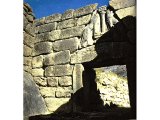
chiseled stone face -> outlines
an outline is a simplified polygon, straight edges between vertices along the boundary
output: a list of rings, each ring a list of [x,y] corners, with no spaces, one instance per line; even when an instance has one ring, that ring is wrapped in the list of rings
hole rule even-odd
[[[91,18],[91,14],[88,15],[84,16],[83,16],[79,18],[78,17],[77,24],[77,25],[81,26],[80,25],[88,24],[90,22]]]
[[[67,19],[69,20],[65,20],[58,23],[57,28],[57,29],[61,29],[73,27],[76,25],[76,20],[74,19]]]
[[[49,86],[53,87],[57,87],[58,85],[58,77],[47,77],[47,82]]]
[[[54,30],[50,32],[49,35],[48,39],[52,41],[54,41],[60,39],[61,31],[62,30]]]
[[[41,68],[35,68],[37,69],[32,69],[32,75],[35,77],[43,77],[44,75],[44,70]]]
[[[69,18],[73,18],[73,16],[74,10],[72,9],[68,9],[70,10],[65,11],[63,15],[62,16],[62,20],[69,19]]]
[[[43,66],[43,56],[41,55],[40,56],[34,57],[33,56],[32,63],[32,67],[35,68],[39,68]]]
[[[38,34],[39,33],[49,32],[56,29],[57,23],[55,21],[54,23],[50,23],[39,26],[38,30]]]
[[[60,21],[61,20],[61,16],[63,15],[60,14],[55,14],[45,17],[45,23],[49,23],[57,21]]]
[[[71,97],[71,92],[69,91],[56,91],[55,94],[56,98],[67,98]]]
[[[72,77],[70,76],[62,76],[64,77],[59,77],[59,85],[63,87],[70,86],[72,85]]]

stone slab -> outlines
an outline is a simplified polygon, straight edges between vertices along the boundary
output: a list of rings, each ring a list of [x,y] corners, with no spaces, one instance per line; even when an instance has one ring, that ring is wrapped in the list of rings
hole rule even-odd
[[[70,19],[62,21],[57,24],[57,29],[61,29],[73,27],[76,25],[76,19]]]
[[[62,16],[63,15],[56,13],[58,14],[55,14],[45,17],[45,23],[49,23],[57,21],[60,21]]]
[[[83,16],[79,18],[78,17],[77,24],[78,26],[88,24],[90,22],[91,18],[91,14],[85,16]]]
[[[56,89],[55,87],[39,87],[41,95],[44,97],[55,97],[55,93]]]
[[[50,32],[49,35],[48,39],[52,41],[54,41],[60,39],[61,34],[61,30],[54,30]]]
[[[24,44],[32,48],[33,48],[35,41],[35,37],[34,37],[30,35],[25,32],[23,32],[23,38],[24,36],[23,40]]]
[[[57,25],[57,23],[55,21],[54,23],[50,23],[39,26],[38,30],[38,34],[39,33],[49,32],[56,29]]]
[[[65,11],[63,15],[62,13],[62,20],[69,19],[69,18],[73,18],[74,9],[70,9],[66,11]]]
[[[44,75],[44,70],[41,68],[34,68],[36,69],[32,69],[32,75],[35,77],[43,77]]]

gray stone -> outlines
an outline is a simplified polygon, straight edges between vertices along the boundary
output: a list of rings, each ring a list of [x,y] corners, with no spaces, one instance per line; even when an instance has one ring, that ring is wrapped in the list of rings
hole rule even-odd
[[[33,24],[34,24],[35,27],[39,26],[44,24],[45,18],[46,17],[43,17],[39,19],[35,19]]]
[[[98,4],[96,3],[97,4],[93,4],[83,7],[80,8],[75,10],[74,13],[74,17],[77,17],[91,13],[97,8]]]
[[[113,7],[115,9],[119,9],[126,8],[132,6],[136,5],[135,4],[135,0],[110,0],[109,3],[109,5]]]
[[[53,43],[53,50],[57,51],[70,50],[71,54],[72,53],[77,50],[80,45],[80,40],[76,37],[67,39],[63,40],[60,40]]]
[[[29,47],[25,45],[23,45],[23,55],[27,57],[31,56],[32,54],[32,49]]]
[[[44,75],[44,70],[41,68],[35,68],[37,69],[32,69],[32,75],[35,77],[43,77]]]
[[[69,19],[69,18],[73,18],[73,16],[74,10],[72,9],[68,9],[70,10],[65,11],[63,15],[62,13],[62,20]]]
[[[55,93],[56,89],[55,87],[39,87],[41,95],[44,97],[55,97]]]
[[[39,68],[43,66],[43,56],[41,55],[39,56],[33,57],[32,62],[32,67],[35,68]]]
[[[57,25],[57,23],[55,21],[54,23],[50,23],[39,26],[38,30],[38,34],[39,33],[49,32],[56,29]]]
[[[100,16],[97,12],[96,14],[94,14],[92,19],[93,21],[93,30],[94,38],[95,38],[99,37],[101,33],[101,29]]]
[[[71,63],[73,64],[77,63],[81,63],[93,60],[95,57],[96,59],[97,53],[95,50],[95,46],[94,45],[86,48],[84,48],[82,49],[77,51],[73,54],[71,56]]]
[[[44,65],[52,65],[63,64],[71,62],[70,61],[70,51],[68,50],[64,51],[62,51],[50,54],[45,57],[44,61]]]
[[[23,17],[23,29],[24,31],[28,23],[28,21],[25,16],[24,14]]]
[[[49,34],[49,35],[48,39],[52,41],[54,41],[60,39],[61,31],[62,30],[53,30],[55,31],[51,31]]]
[[[49,32],[44,32],[46,33],[37,34],[35,38],[36,40],[36,42],[40,42],[47,41],[49,36]]]
[[[30,35],[25,32],[23,32],[23,35],[24,39],[23,37],[24,44],[32,48],[33,48],[35,41],[35,37],[34,37]]]
[[[23,66],[23,69],[24,71],[29,73],[32,74],[32,67],[30,66]]]
[[[24,85],[23,90],[23,110],[24,116],[32,116],[42,114],[46,114],[48,111],[46,106],[45,103],[44,99],[41,96],[39,90],[33,80],[32,76],[28,73],[24,72],[23,75],[24,75],[23,78]]]
[[[72,84],[72,77],[70,76],[62,76],[64,77],[59,77],[59,85],[63,87],[71,86]]]
[[[33,56],[43,54],[51,53],[52,51],[52,43],[50,42],[39,42],[41,43],[36,43],[34,47],[33,54],[32,53]]]
[[[34,18],[34,16],[27,14],[27,16],[26,17],[29,22],[33,22]]]
[[[62,21],[57,24],[57,29],[61,29],[73,27],[76,25],[76,20],[74,19],[70,19]]]
[[[42,77],[34,77],[34,80],[37,85],[42,86],[47,86],[47,83],[46,78]]]
[[[46,77],[55,76],[59,76],[72,75],[73,67],[73,66],[68,64],[66,65],[60,65],[50,66],[45,69],[45,75]]]
[[[71,92],[67,91],[56,91],[55,94],[56,98],[67,98],[71,97]]]
[[[30,24],[27,24],[24,30],[26,31],[24,32],[26,32],[32,36],[34,37],[35,35],[35,26],[34,28],[33,24],[29,23]]]
[[[79,25],[84,25],[89,23],[91,19],[91,14],[88,15],[84,16],[83,16],[79,18],[78,17],[77,24],[78,25],[81,26]]]
[[[49,23],[53,22],[60,21],[62,16],[61,14],[55,14],[45,17],[45,23]]]
[[[47,77],[47,82],[49,86],[53,87],[57,87],[58,85],[58,77]]]
[[[32,57],[23,57],[23,64],[29,66],[31,66]]]

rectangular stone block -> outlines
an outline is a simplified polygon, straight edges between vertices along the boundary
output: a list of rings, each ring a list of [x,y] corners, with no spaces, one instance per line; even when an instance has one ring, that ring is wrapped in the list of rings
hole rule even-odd
[[[60,65],[50,66],[45,69],[45,75],[46,77],[55,76],[59,76],[72,75],[73,67],[73,65],[72,65],[66,64],[68,65]]]
[[[33,57],[32,62],[32,67],[35,68],[39,68],[43,66],[43,55],[39,55],[41,56]]]
[[[78,17],[77,24],[78,25],[81,26],[79,25],[84,25],[89,23],[91,19],[91,14],[88,15],[84,16],[83,16],[79,18]]]
[[[57,87],[58,85],[58,77],[47,77],[47,82],[49,86],[53,87]]]
[[[55,14],[45,17],[45,23],[49,23],[53,22],[60,21],[62,16],[61,14]]]
[[[69,19],[69,18],[73,18],[74,9],[70,9],[66,11],[65,11],[63,15],[62,13],[62,20]]]
[[[34,77],[34,80],[36,84],[40,86],[45,86],[43,87],[47,86],[47,83],[46,78],[42,77]]]
[[[54,23],[50,23],[39,26],[38,30],[38,34],[39,33],[49,32],[56,29],[57,25],[57,23],[55,21]]]
[[[49,54],[48,56],[47,54],[44,60],[44,65],[52,65],[65,64],[70,62],[70,51],[68,50],[64,51],[62,51],[54,53]]]
[[[55,97],[55,94],[56,88],[52,87],[39,87],[41,95],[44,97]]]
[[[37,68],[39,69],[32,69],[32,75],[35,77],[43,77],[44,75],[44,70],[41,68]]]
[[[62,21],[57,24],[57,29],[61,29],[68,28],[72,27],[76,25],[76,20],[74,19],[70,19]]]
[[[47,41],[49,36],[49,32],[44,32],[46,33],[37,34],[35,38],[35,41],[36,43],[39,42]]]
[[[56,41],[53,43],[53,50],[56,51],[70,50],[71,54],[72,53],[77,50],[80,45],[80,40],[76,37],[67,39]]]
[[[29,47],[25,45],[23,45],[23,55],[27,57],[31,56],[32,54],[32,49]]]
[[[33,48],[35,41],[35,37],[34,37],[30,35],[25,32],[23,32],[23,38],[24,36],[23,40],[24,44],[32,48]]]
[[[31,66],[32,57],[23,57],[23,64],[29,66]]]
[[[71,92],[69,91],[56,91],[55,94],[56,98],[70,98],[71,96]]]
[[[98,4],[96,3],[97,4],[93,4],[83,7],[80,8],[75,10],[74,13],[74,17],[77,17],[91,13],[97,8]]]
[[[62,76],[64,77],[59,77],[59,85],[63,87],[71,86],[72,84],[72,77],[70,76]]]
[[[31,74],[32,74],[32,67],[30,66],[23,66],[23,70]]]
[[[34,47],[32,55],[35,56],[37,55],[51,53],[52,51],[52,43],[50,42],[39,42],[41,43],[36,43]]]
[[[62,30],[54,30],[50,32],[49,35],[48,39],[52,41],[54,41],[60,39],[61,31]]]

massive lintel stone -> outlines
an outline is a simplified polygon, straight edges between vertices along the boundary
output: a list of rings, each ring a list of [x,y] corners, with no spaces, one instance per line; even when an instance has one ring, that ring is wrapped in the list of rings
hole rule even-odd
[[[96,3],[97,4],[93,4],[80,8],[75,10],[74,13],[74,17],[77,17],[91,13],[97,8],[98,4]]]
[[[44,65],[52,65],[63,64],[71,62],[70,61],[70,51],[68,50],[64,51],[62,51],[54,53],[52,53],[46,56],[44,60]]]
[[[72,53],[77,50],[80,45],[80,40],[76,37],[67,39],[64,40],[60,40],[53,43],[53,50],[56,51],[70,50],[71,54]]]
[[[35,38],[36,40],[34,41],[38,42],[47,41],[48,40],[49,32],[44,32],[46,33],[37,34]]]
[[[45,69],[45,75],[46,77],[55,76],[59,76],[72,75],[73,67],[73,65],[72,65],[66,64],[68,65],[60,65],[50,66]]]
[[[62,16],[61,14],[55,14],[45,17],[45,23],[49,23],[53,22],[60,21]]]
[[[110,0],[109,3],[109,5],[113,7],[115,9],[120,9],[132,6],[136,5],[135,4],[135,0]]]
[[[119,17],[121,19],[127,16],[136,16],[136,10],[135,6],[131,6],[133,7],[130,7],[122,9],[116,11],[116,13]]]
[[[34,47],[33,53],[32,54],[33,56],[43,54],[51,53],[52,51],[52,43],[50,42],[39,42],[41,43],[36,43]]]
[[[29,47],[25,45],[23,47],[23,55],[27,57],[30,56],[31,56],[32,52],[32,49]]]
[[[24,39],[24,44],[32,48],[34,45],[35,41],[35,37],[34,37],[30,35],[25,32],[23,34],[24,36],[23,41]]]
[[[96,51],[95,50],[95,46],[94,45],[86,48],[84,48],[82,49],[77,51],[73,54],[71,56],[71,63],[75,64],[76,63],[81,63],[93,60],[97,55]]]
[[[71,86],[72,84],[72,77],[70,76],[62,76],[64,77],[59,77],[59,85],[63,87]]]
[[[57,25],[57,23],[55,21],[54,23],[50,23],[42,25],[38,27],[38,33],[50,32],[51,31],[56,29]]]
[[[35,68],[39,68],[43,66],[43,56],[41,55],[39,56],[33,57],[32,62],[32,67]]]
[[[70,10],[65,11],[63,15],[62,13],[62,20],[69,19],[69,18],[73,18],[73,16],[74,10],[72,9],[68,9]]]
[[[83,16],[79,18],[78,17],[77,24],[77,25],[81,26],[80,25],[88,24],[90,22],[91,18],[91,14],[88,15],[84,16]]]
[[[40,92],[43,97],[55,97],[55,93],[56,89],[55,87],[38,87],[40,88]]]
[[[63,21],[58,23],[57,28],[58,29],[68,28],[73,27],[76,25],[76,19],[67,19],[69,20],[65,20]]]

